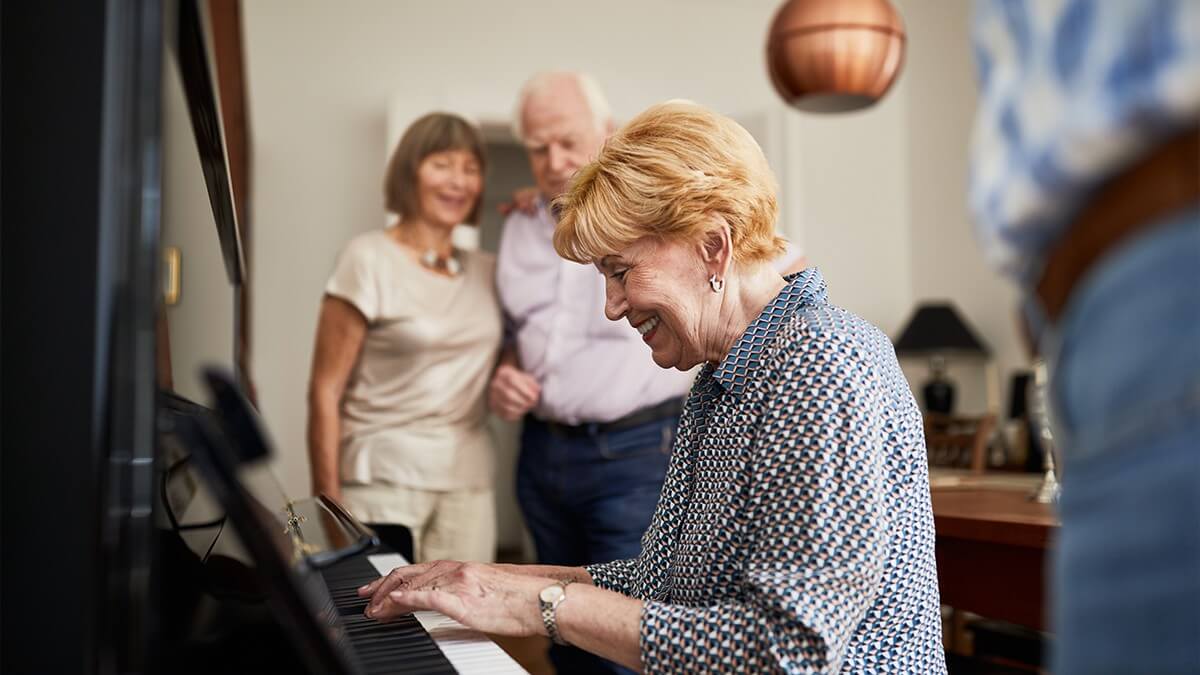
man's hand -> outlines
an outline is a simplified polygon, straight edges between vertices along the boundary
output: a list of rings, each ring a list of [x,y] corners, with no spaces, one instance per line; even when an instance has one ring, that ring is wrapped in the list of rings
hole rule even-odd
[[[535,378],[512,364],[501,362],[495,370],[489,388],[489,406],[494,413],[506,421],[517,421],[536,405],[540,395],[540,385]]]
[[[511,196],[510,201],[499,204],[498,209],[501,214],[506,216],[515,211],[521,212],[527,215],[535,215],[537,210],[537,198],[539,193],[537,187],[526,187],[515,190]]]

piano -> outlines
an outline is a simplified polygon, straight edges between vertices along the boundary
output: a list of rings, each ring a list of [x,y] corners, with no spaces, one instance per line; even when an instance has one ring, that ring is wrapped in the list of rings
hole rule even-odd
[[[246,268],[244,187],[237,180],[248,169],[236,167],[236,143],[245,143],[246,129],[238,130],[228,99],[239,93],[222,80],[221,56],[211,53],[213,45],[241,37],[215,34],[219,27],[231,23],[219,15],[233,3],[180,1],[167,26],[175,35],[174,47],[226,273],[235,297],[233,326],[237,327],[230,373],[207,369],[204,378],[213,402],[210,410],[177,400],[160,423],[160,435],[178,434],[175,444],[160,438],[160,446],[171,446],[196,460],[191,484],[208,486],[229,522],[208,545],[198,569],[189,578],[200,579],[212,602],[196,602],[172,619],[193,629],[176,633],[171,652],[188,655],[182,662],[162,652],[164,669],[179,673],[197,663],[222,669],[251,669],[260,664],[273,671],[288,670],[322,673],[521,673],[525,671],[486,637],[435,613],[422,613],[385,624],[364,617],[365,601],[358,598],[355,589],[404,562],[401,553],[383,548],[373,534],[330,498],[294,499],[286,495],[270,471],[271,442],[247,396],[242,323]],[[236,589],[242,599],[216,598],[221,589]],[[217,630],[204,620],[215,613],[223,623]],[[246,643],[244,634],[274,637]],[[244,604],[249,596],[251,608],[227,606],[232,602]],[[162,569],[166,583],[171,583],[172,569]],[[186,557],[176,542],[166,544],[178,553]],[[159,533],[169,541],[176,529]]]
[[[162,406],[161,444],[171,456],[169,467],[184,467],[164,474],[162,484],[163,511],[169,515],[164,538],[178,553],[186,543],[178,536],[193,529],[220,528],[201,558],[200,590],[190,602],[175,603],[173,624],[190,627],[172,636],[163,652],[165,671],[198,673],[216,669],[381,674],[524,673],[523,669],[485,636],[435,612],[418,612],[384,624],[363,615],[367,600],[357,596],[357,588],[408,562],[400,554],[383,549],[375,535],[329,497],[294,500],[284,497],[270,469],[271,444],[258,417],[232,377],[219,369],[209,369],[204,376],[213,394],[211,409],[168,394]],[[222,519],[189,526],[180,519],[204,487],[218,504]],[[167,576],[169,585],[187,587],[185,575]],[[181,553],[184,561],[200,553],[201,547]],[[235,534],[234,542],[220,541]]]
[[[250,443],[228,415],[171,385],[161,278],[164,191],[165,79],[180,79],[201,173],[191,186],[208,197],[199,203],[226,282],[219,290],[224,301],[196,297],[197,286],[182,289],[192,305],[229,307],[227,342],[210,346],[236,375],[229,387],[240,395],[249,388],[244,363],[246,191],[233,185],[245,177],[245,134],[228,111],[235,93],[218,73],[212,47],[220,13],[238,0],[102,0],[65,11],[54,3],[2,4],[3,196],[3,342],[2,506],[0,672],[143,673],[277,672],[346,673],[518,673],[525,672],[487,637],[434,613],[420,612],[388,625],[366,620],[354,588],[405,561],[395,552],[382,548],[332,501],[292,499],[251,481],[270,447],[266,433]],[[227,508],[192,513],[205,499],[225,507],[210,468],[176,432],[186,426],[206,430],[208,445],[227,450],[226,481],[243,499],[239,517]],[[285,535],[290,515],[338,523],[325,542],[308,525],[301,540]]]

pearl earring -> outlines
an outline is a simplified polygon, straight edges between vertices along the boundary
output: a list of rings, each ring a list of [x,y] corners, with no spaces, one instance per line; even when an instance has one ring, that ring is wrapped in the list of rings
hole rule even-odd
[[[722,279],[718,279],[715,273],[708,280],[711,288],[714,293],[720,293],[723,289],[726,282]]]

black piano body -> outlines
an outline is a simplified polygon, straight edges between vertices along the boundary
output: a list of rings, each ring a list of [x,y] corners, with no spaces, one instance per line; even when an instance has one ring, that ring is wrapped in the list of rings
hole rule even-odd
[[[442,675],[456,672],[444,654],[412,615],[386,625],[363,616],[366,601],[358,597],[356,589],[380,576],[366,555],[383,551],[373,533],[328,497],[291,501],[271,486],[270,444],[252,408],[228,376],[213,370],[205,375],[215,397],[212,410],[166,393],[160,408],[160,443],[169,459],[161,479],[162,512],[170,516],[160,532],[162,588],[171,589],[164,624],[171,629],[157,655],[161,671],[184,673],[234,672],[419,673]],[[183,524],[178,517],[201,489],[211,492],[224,515],[219,521]],[[208,546],[190,547],[182,533],[198,530],[212,541]]]
[[[353,588],[378,575],[365,550],[333,562],[308,553],[297,556],[274,543],[279,537],[248,537],[230,522],[186,530],[198,537],[240,534],[245,557],[226,555],[220,544],[198,553],[162,509],[161,495],[171,492],[187,452],[169,457],[163,437],[193,422],[215,447],[246,449],[218,437],[232,425],[215,410],[160,393],[162,374],[159,325],[162,309],[160,262],[163,68],[179,68],[231,294],[237,295],[246,267],[233,188],[205,23],[197,0],[103,0],[65,8],[56,3],[14,2],[0,4],[3,129],[3,265],[3,348],[2,503],[0,673],[293,672],[449,672],[449,665],[415,619],[384,626],[366,621]],[[264,544],[277,556],[273,569],[263,568],[264,552]],[[231,334],[231,362],[242,364]]]

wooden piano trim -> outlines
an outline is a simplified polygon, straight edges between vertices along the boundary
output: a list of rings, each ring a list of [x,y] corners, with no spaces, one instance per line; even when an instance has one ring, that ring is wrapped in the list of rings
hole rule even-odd
[[[252,293],[251,254],[252,245],[251,200],[251,147],[240,0],[208,0],[207,6],[220,110],[224,129],[231,188],[242,241],[245,273],[239,292],[237,349],[239,378],[251,402],[257,405],[256,389],[251,378]]]

